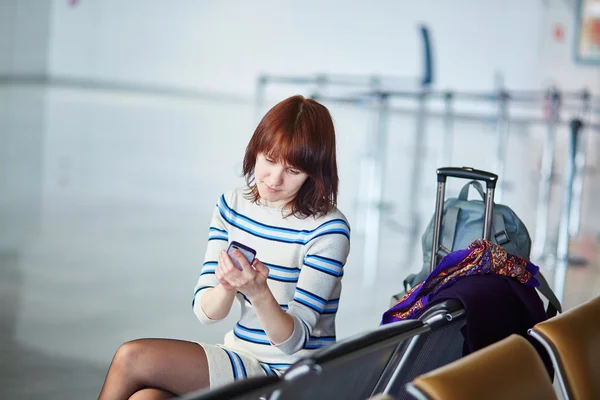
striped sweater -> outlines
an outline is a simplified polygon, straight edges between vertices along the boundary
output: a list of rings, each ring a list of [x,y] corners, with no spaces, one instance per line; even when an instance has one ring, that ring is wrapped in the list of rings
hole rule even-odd
[[[258,259],[270,269],[267,284],[280,306],[294,319],[294,329],[290,338],[280,345],[272,345],[261,325],[249,299],[238,292],[236,297],[241,305],[241,315],[234,328],[225,335],[224,345],[229,348],[246,352],[276,369],[283,369],[301,357],[310,355],[313,350],[335,342],[335,320],[341,292],[341,281],[350,246],[350,227],[344,215],[337,209],[320,218],[311,217],[302,219],[293,216],[283,217],[282,210],[255,204],[245,197],[245,188],[239,188],[221,196],[217,203],[210,225],[205,260],[194,293],[192,304],[195,313],[201,322],[208,324],[216,321],[209,319],[201,308],[201,299],[207,288],[215,287],[218,283],[215,274],[219,251],[227,249],[229,242],[236,240],[256,250]]]

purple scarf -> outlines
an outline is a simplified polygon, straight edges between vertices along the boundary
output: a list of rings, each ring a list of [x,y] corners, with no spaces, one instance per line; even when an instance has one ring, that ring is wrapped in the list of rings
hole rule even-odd
[[[381,325],[412,318],[430,303],[431,299],[441,290],[451,286],[459,279],[474,275],[496,274],[513,278],[521,283],[534,288],[540,286],[535,276],[539,271],[539,267],[522,258],[509,254],[501,246],[477,238],[469,245],[467,249],[454,251],[443,258],[441,262],[430,274],[427,279],[411,289],[391,308],[383,314]]]

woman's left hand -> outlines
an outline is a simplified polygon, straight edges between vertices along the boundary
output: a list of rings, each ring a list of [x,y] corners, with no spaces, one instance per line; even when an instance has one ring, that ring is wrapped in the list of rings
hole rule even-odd
[[[243,269],[239,270],[233,263],[229,255],[223,250],[219,255],[219,259],[218,263],[219,275],[232,287],[236,289],[247,297],[252,301],[255,298],[263,296],[270,292],[267,284],[267,280],[269,269],[261,262],[256,258],[251,266],[242,253],[234,249],[233,256],[237,258]]]

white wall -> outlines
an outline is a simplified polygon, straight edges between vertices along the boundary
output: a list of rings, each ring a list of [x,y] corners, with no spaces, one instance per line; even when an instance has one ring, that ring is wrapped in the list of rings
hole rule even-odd
[[[184,0],[168,3],[158,0],[105,0],[101,2],[84,1],[72,8],[63,0],[54,0],[52,14],[52,34],[49,68],[51,76],[71,76],[193,88],[246,95],[253,91],[255,79],[260,72],[294,74],[321,72],[352,73],[376,73],[410,76],[420,75],[422,58],[416,23],[423,21],[429,25],[433,34],[437,81],[439,86],[460,89],[493,89],[495,71],[502,71],[508,86],[521,88],[535,86],[539,24],[540,2],[478,0],[401,2],[390,0],[372,2],[348,1],[326,2],[311,0],[300,2],[266,0],[258,2],[233,1],[227,2]]]
[[[568,90],[589,86],[595,91],[600,91],[600,74],[597,67],[576,64],[573,57],[575,12],[574,3],[556,0],[539,2],[461,0],[450,2],[423,1],[411,3],[382,0],[373,3],[304,1],[302,5],[272,0],[250,3],[239,0],[226,3],[186,0],[167,3],[158,0],[132,1],[105,0],[101,2],[79,1],[73,6],[69,1],[3,0],[0,4],[0,73],[41,74],[47,71],[52,76],[68,76],[183,87],[239,94],[252,92],[255,78],[260,72],[298,74],[317,72],[379,73],[403,76],[419,75],[422,61],[417,25],[420,20],[430,27],[433,35],[437,85],[442,88],[473,89],[492,88],[496,71],[503,73],[508,88],[534,88],[553,82]],[[565,38],[560,42],[553,37],[553,30],[558,24],[564,28]]]
[[[4,221],[0,234],[0,250],[28,240],[39,224],[39,209],[41,189],[41,148],[43,140],[43,115],[45,103],[43,93],[26,89],[13,89],[8,86],[0,86],[0,186],[3,194],[0,198],[0,220]],[[53,4],[32,0],[0,0],[0,76],[4,77],[12,74],[40,76],[47,71],[47,53],[50,10]],[[27,176],[27,179],[18,179],[19,176]]]
[[[0,55],[0,74],[7,74],[10,69],[12,50],[12,26],[10,19],[13,13],[13,6],[14,1],[7,1],[0,4]]]
[[[0,74],[12,74],[39,75],[45,73],[47,66],[47,55],[48,37],[50,22],[50,10],[53,5],[49,2],[32,0],[1,0],[0,5]]]
[[[595,93],[600,92],[600,71],[598,65],[588,65],[575,62],[576,22],[576,11],[575,2],[559,1],[546,1],[541,13],[539,56],[538,72],[540,81],[549,84],[556,84],[559,88],[567,90],[580,90],[586,86]],[[555,28],[562,29],[564,36],[559,40],[555,35]]]

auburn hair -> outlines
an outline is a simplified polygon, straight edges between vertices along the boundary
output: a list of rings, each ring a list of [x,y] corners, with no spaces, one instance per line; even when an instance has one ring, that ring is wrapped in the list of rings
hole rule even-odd
[[[284,207],[290,210],[291,214],[303,217],[324,215],[334,209],[337,203],[338,186],[339,182],[337,170],[335,131],[331,116],[327,108],[316,101],[296,95],[282,101],[269,110],[261,120],[247,146],[243,163],[243,174],[249,188],[248,197],[256,203],[260,198],[254,176],[254,172],[257,156],[261,154],[306,173],[308,178],[293,199]]]

